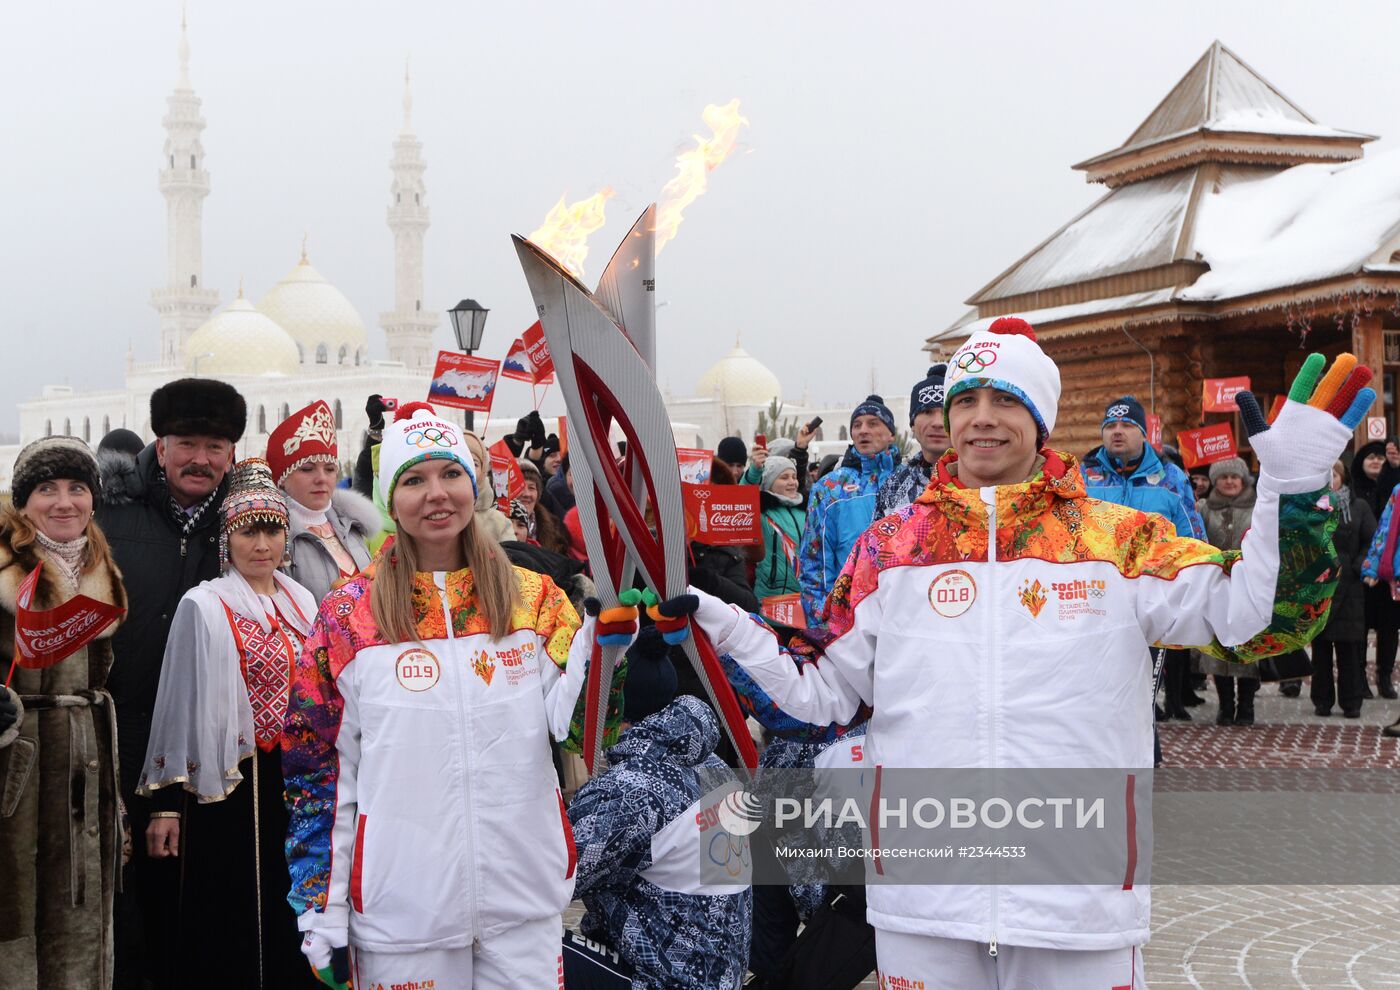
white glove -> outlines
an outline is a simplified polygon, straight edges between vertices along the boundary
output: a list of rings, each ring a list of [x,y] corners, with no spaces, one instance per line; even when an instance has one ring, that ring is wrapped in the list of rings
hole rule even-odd
[[[1325,375],[1321,374],[1326,363],[1324,356],[1311,353],[1297,375],[1281,412],[1271,426],[1267,421],[1253,393],[1244,391],[1235,397],[1247,435],[1259,461],[1261,474],[1281,484],[1274,486],[1280,493],[1309,491],[1328,483],[1330,469],[1351,439],[1355,428],[1375,400],[1375,392],[1366,386],[1371,377],[1371,369],[1357,365],[1354,356],[1342,353]]]

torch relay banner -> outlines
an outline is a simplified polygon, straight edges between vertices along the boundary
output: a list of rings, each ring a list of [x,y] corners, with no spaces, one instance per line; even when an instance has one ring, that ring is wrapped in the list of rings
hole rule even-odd
[[[1202,428],[1178,432],[1179,449],[1186,469],[1236,457],[1236,445],[1230,423],[1221,423]]]
[[[36,611],[29,609],[43,566],[41,561],[21,584],[16,599],[14,664],[29,669],[41,669],[51,666],[72,655],[97,636],[113,622],[125,614],[126,610],[79,594],[52,609]]]
[[[683,485],[682,490],[685,506],[688,537],[709,546],[732,546],[753,545],[762,542],[760,526],[759,489],[752,485]]]
[[[1202,408],[1204,412],[1215,412],[1232,413],[1236,411],[1235,396],[1241,392],[1251,390],[1250,378],[1246,376],[1214,379],[1206,379],[1203,384],[1203,397]]]

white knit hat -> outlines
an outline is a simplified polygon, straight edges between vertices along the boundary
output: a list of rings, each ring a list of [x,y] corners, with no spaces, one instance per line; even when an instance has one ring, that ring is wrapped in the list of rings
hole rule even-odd
[[[949,360],[945,382],[946,389],[945,424],[956,394],[975,388],[996,388],[1014,395],[1027,407],[1037,424],[1039,445],[1044,445],[1053,429],[1061,390],[1060,374],[1056,365],[1038,345],[1034,330],[1027,321],[1012,317],[1002,317],[993,322],[988,329],[972,334]]]
[[[391,507],[394,488],[403,472],[415,464],[432,459],[451,459],[462,465],[471,479],[474,491],[477,487],[476,473],[470,449],[463,439],[462,428],[439,418],[432,406],[425,402],[415,402],[400,406],[392,423],[387,423],[383,431],[379,457],[378,487],[386,507]]]

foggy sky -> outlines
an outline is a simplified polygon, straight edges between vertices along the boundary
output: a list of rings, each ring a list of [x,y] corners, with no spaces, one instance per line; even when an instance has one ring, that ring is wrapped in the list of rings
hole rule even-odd
[[[415,132],[423,143],[432,226],[427,234],[424,309],[445,310],[466,295],[491,308],[483,353],[496,358],[532,319],[532,304],[507,235],[531,231],[563,192],[574,200],[611,185],[607,226],[591,239],[585,280],[592,285],[620,236],[673,173],[674,155],[702,132],[702,107],[737,97],[751,125],[658,261],[659,380],[684,395],[740,334],[744,347],[778,373],[789,401],[858,401],[873,375],[886,395],[899,395],[923,375],[922,339],[958,318],[966,298],[1104,192],[1068,166],[1119,145],[1217,37],[1320,122],[1381,135],[1368,154],[1400,137],[1400,61],[1394,57],[1400,6],[1392,3],[1093,3],[675,3],[372,3],[343,0],[192,0],[188,8],[192,82],[208,125],[202,137],[213,190],[204,205],[204,284],[231,302],[242,276],[254,301],[296,264],[305,231],[313,264],[355,304],[369,330],[372,357],[385,356],[377,314],[392,307],[392,238],[386,226],[391,145],[400,125],[404,56],[412,54]],[[165,205],[158,188],[166,97],[177,82],[180,7],[175,0],[124,2],[8,3],[0,11],[0,189],[0,315],[9,372],[0,432],[18,429],[14,404],[53,382],[86,389],[120,387],[129,342],[138,361],[155,359],[160,333],[149,292],[165,282]],[[452,345],[445,317],[438,344]]]

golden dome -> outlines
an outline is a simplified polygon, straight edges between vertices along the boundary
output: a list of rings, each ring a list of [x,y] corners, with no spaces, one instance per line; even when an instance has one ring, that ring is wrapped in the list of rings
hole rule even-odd
[[[775,399],[781,402],[781,385],[777,377],[764,365],[750,355],[736,342],[734,349],[702,375],[696,389],[697,397],[718,396],[725,405],[740,405],[767,406]]]
[[[296,375],[299,363],[296,344],[288,333],[240,295],[225,309],[208,320],[193,333],[185,344],[184,354],[187,369],[202,376],[229,376]]]
[[[356,365],[367,350],[367,333],[361,318],[349,300],[315,269],[303,254],[301,262],[258,301],[257,308],[289,333],[298,348],[302,364]]]

